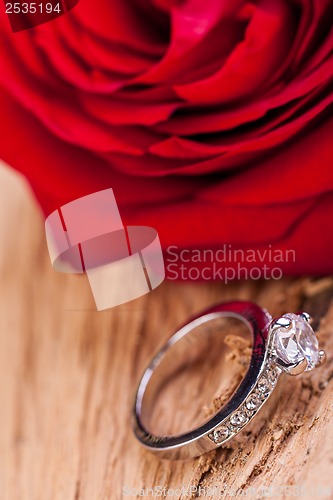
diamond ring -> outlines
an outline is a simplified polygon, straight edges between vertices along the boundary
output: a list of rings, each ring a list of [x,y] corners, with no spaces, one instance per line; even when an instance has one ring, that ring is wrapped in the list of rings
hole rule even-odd
[[[325,352],[319,349],[317,338],[311,326],[311,317],[304,312],[298,314],[288,313],[274,320],[266,310],[251,302],[238,301],[220,304],[201,313],[177,331],[159,351],[143,374],[136,393],[134,409],[134,432],[140,443],[163,458],[174,459],[185,459],[198,456],[223,445],[238,434],[253,419],[275,389],[279,378],[282,374],[297,375],[305,371],[309,371],[325,362]],[[230,319],[242,322],[250,333],[252,342],[251,359],[247,370],[241,381],[226,401],[211,415],[201,423],[181,433],[155,433],[153,423],[154,407],[163,390],[174,374],[179,372],[181,365],[197,355],[201,349],[196,340],[191,339],[191,333],[200,328],[203,340],[208,333],[210,321]],[[223,364],[226,360],[218,357],[219,365]],[[163,415],[160,411],[158,419],[163,420]],[[180,388],[185,394],[186,384]],[[200,374],[200,365],[196,365],[198,370]]]

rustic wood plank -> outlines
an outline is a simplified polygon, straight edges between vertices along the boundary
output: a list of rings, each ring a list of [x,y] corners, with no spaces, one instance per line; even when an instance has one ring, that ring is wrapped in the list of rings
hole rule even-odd
[[[55,273],[50,264],[45,241],[42,215],[24,181],[11,171],[0,167],[0,388],[1,400],[0,423],[0,499],[5,500],[125,499],[124,486],[137,491],[159,485],[167,489],[183,487],[222,488],[226,496],[238,489],[291,485],[305,487],[308,494],[312,486],[333,488],[333,360],[333,280],[326,278],[315,282],[309,279],[233,283],[227,286],[219,284],[185,284],[165,283],[149,295],[128,304],[98,313],[93,306],[85,278]],[[327,364],[315,372],[296,379],[286,379],[248,429],[226,447],[195,460],[177,463],[159,460],[141,448],[130,431],[130,416],[134,391],[140,375],[156,349],[167,339],[174,329],[192,314],[218,301],[236,298],[255,300],[275,314],[307,307],[317,318],[320,342],[329,354]],[[186,498],[183,494],[173,498]],[[315,498],[309,493],[305,498]]]

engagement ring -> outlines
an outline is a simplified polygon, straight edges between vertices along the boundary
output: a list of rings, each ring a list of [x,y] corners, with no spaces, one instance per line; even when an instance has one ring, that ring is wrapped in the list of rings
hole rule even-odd
[[[319,349],[317,338],[310,324],[312,318],[304,312],[298,314],[288,313],[274,320],[266,310],[251,302],[237,301],[218,305],[203,312],[177,331],[157,354],[143,374],[136,393],[134,413],[134,432],[139,441],[148,449],[158,454],[161,458],[180,459],[195,457],[223,445],[238,434],[253,419],[275,389],[281,374],[297,375],[313,369],[325,361],[325,352]],[[198,425],[189,426],[183,433],[155,432],[155,428],[161,428],[168,408],[163,394],[171,388],[178,390],[176,404],[182,408],[182,393],[185,397],[190,386],[181,378],[179,383],[176,378],[182,376],[183,367],[192,367],[194,377],[204,376],[201,372],[202,362],[198,363],[200,356],[207,356],[210,351],[217,360],[217,365],[225,370],[222,378],[230,385],[233,380],[236,384],[237,380],[225,363],[235,360],[235,356],[228,355],[227,336],[235,332],[234,323],[235,321],[250,333],[252,348],[249,364],[240,381],[226,400]],[[178,426],[184,424],[184,417],[176,414],[177,408],[172,408],[172,415]],[[201,394],[200,390],[191,395],[191,405],[195,405]],[[212,329],[209,325],[217,321],[217,328]],[[216,346],[210,343],[210,338],[214,339]],[[161,409],[156,413],[157,402]],[[228,320],[231,325],[227,328]]]

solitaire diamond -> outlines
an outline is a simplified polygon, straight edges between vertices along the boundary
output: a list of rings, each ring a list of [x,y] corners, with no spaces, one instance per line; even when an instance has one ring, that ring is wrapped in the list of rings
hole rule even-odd
[[[275,347],[278,358],[288,365],[293,365],[301,363],[305,359],[307,364],[306,365],[305,371],[308,371],[312,369],[319,363],[320,359],[318,341],[312,328],[306,319],[301,315],[289,313],[284,315],[281,319],[284,318],[288,320],[284,326],[280,325],[282,322],[277,321],[278,326],[275,330]]]

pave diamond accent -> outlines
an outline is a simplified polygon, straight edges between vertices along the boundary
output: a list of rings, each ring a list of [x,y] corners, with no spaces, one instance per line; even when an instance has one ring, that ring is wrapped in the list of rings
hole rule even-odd
[[[246,412],[242,411],[238,411],[231,416],[230,421],[231,424],[236,427],[241,427],[248,421],[248,417]]]
[[[306,358],[307,364],[305,371],[312,370],[319,362],[319,350],[318,341],[312,328],[306,320],[300,315],[289,313],[282,316],[291,323],[288,327],[282,326],[276,329],[274,339],[274,344],[278,358],[288,365],[299,363]]]
[[[268,395],[269,394],[271,389],[268,379],[264,376],[262,376],[259,380],[258,385],[258,389],[260,393],[264,396]]]
[[[266,375],[267,373],[267,379],[270,385],[274,386],[277,380],[278,376],[278,375],[275,368],[272,366],[270,366],[267,370]]]
[[[236,410],[218,427],[211,433],[208,436],[215,444],[220,445],[222,444],[234,435],[250,421],[267,399],[273,390],[275,386],[281,371],[279,368],[274,367],[271,363],[271,357],[266,361],[266,365],[257,383],[254,387],[244,403]]]
[[[325,361],[325,352],[318,349],[318,341],[313,330],[309,324],[310,316],[305,313],[298,315],[289,313],[271,323],[270,330],[270,335],[267,346],[267,356],[264,367],[251,391],[244,402],[221,423],[208,437],[217,445],[223,444],[247,425],[257,413],[273,391],[282,372],[286,371],[294,375],[304,370],[308,371]]]
[[[260,405],[261,403],[259,398],[257,394],[256,393],[252,393],[247,399],[246,402],[246,406],[249,410],[253,410],[257,409]]]
[[[229,435],[229,430],[227,426],[223,425],[216,429],[215,429],[213,433],[212,434],[212,439],[213,439],[215,443],[222,443]]]

